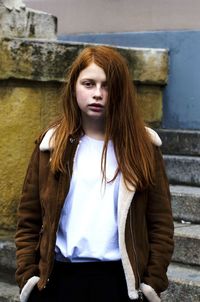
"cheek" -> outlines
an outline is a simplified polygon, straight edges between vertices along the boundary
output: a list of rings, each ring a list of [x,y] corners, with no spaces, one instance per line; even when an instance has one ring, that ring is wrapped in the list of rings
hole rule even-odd
[[[76,89],[76,99],[78,104],[81,103],[81,104],[85,101],[86,101],[88,97],[88,93],[84,90],[79,88],[80,89]]]
[[[83,91],[77,90],[76,93],[76,97],[77,101],[81,100],[85,98],[85,95]]]

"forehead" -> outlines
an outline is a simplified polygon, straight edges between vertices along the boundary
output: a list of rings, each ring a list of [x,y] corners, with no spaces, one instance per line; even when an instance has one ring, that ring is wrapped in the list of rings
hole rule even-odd
[[[95,63],[91,63],[91,64],[81,71],[79,75],[78,79],[93,79],[97,80],[106,81],[106,75],[103,69],[96,64]]]

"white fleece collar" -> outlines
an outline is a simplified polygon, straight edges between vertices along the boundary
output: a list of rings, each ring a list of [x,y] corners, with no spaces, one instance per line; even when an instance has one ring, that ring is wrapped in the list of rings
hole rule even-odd
[[[53,148],[54,143],[54,139],[53,138],[51,139],[54,133],[56,128],[54,127],[55,128],[51,128],[47,131],[42,140],[39,147],[40,151],[51,151]],[[162,145],[162,142],[158,134],[152,129],[148,127],[146,127],[146,129],[148,133],[149,134],[153,144],[159,147]]]
[[[148,127],[145,127],[147,131],[150,136],[151,140],[153,144],[159,147],[162,145],[162,142],[159,136],[156,131],[155,131],[152,129]]]
[[[51,151],[53,149],[54,141],[52,137],[54,133],[56,128],[50,128],[45,134],[41,142],[39,147],[40,151]]]

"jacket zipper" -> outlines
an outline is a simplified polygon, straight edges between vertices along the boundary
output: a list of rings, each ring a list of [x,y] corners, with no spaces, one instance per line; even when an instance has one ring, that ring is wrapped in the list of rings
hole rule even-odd
[[[44,230],[44,215],[45,217],[44,213],[43,204],[43,200],[41,200],[41,204],[42,218],[42,224],[39,232],[39,236],[37,245],[35,249],[36,252],[40,247],[41,240]]]
[[[129,226],[130,224],[131,237],[132,247],[135,257],[136,267],[136,271],[139,284],[137,285],[139,285],[138,292],[138,299],[139,301],[143,301],[143,294],[140,288],[141,280],[139,273],[138,263],[138,259],[137,254],[135,247],[135,238],[133,230],[131,220],[132,222],[132,213],[130,208]]]
[[[39,237],[37,245],[35,249],[37,252],[40,246],[42,235],[44,230],[44,226],[43,223],[39,232]]]

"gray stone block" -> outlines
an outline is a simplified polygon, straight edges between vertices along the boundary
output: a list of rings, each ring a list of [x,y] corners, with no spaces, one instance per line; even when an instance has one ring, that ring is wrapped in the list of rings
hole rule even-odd
[[[13,240],[0,240],[0,279],[13,284],[15,283],[15,271],[16,267],[15,254],[15,246]]]
[[[200,188],[198,187],[183,186],[175,185],[176,186],[171,185],[170,188],[172,199],[172,206],[173,216],[175,220],[180,222],[182,220],[187,222],[200,223]]]
[[[55,40],[57,32],[57,18],[48,13],[37,11],[31,9],[23,8],[18,10],[12,9],[14,10],[8,10],[7,8],[0,6],[0,25],[1,23],[0,32],[0,38],[27,38]]]
[[[164,155],[165,164],[168,177],[171,184],[183,184],[195,186],[200,186],[200,157],[185,156],[171,155]]]
[[[0,42],[0,80],[12,78],[33,80],[42,81],[59,81],[64,82],[67,68],[69,68],[75,58],[83,48],[90,44],[67,43],[60,41],[50,41],[19,39],[2,39]],[[165,49],[137,48],[115,47],[118,51],[124,55],[127,61],[131,75],[134,81],[145,84],[153,84],[161,86],[167,83],[168,71],[168,51]]]
[[[0,302],[19,302],[19,290],[18,286],[9,284],[4,282],[0,282]]]
[[[168,289],[164,292],[162,294],[162,302],[199,302],[200,300],[200,269],[199,267],[195,268],[188,267],[175,264],[171,264],[168,269],[169,285]]]
[[[14,240],[0,240],[0,263],[1,267],[9,268],[14,270],[16,266],[15,257],[15,245],[13,241]]]
[[[200,154],[200,131],[187,130],[169,129],[156,129],[157,132],[161,138],[163,144],[162,146],[162,150],[164,154],[183,155],[190,155],[199,156]]]
[[[174,238],[175,242],[175,246],[173,256],[173,261],[183,263],[185,264],[200,265],[200,225],[185,224],[175,223],[175,234]]]

